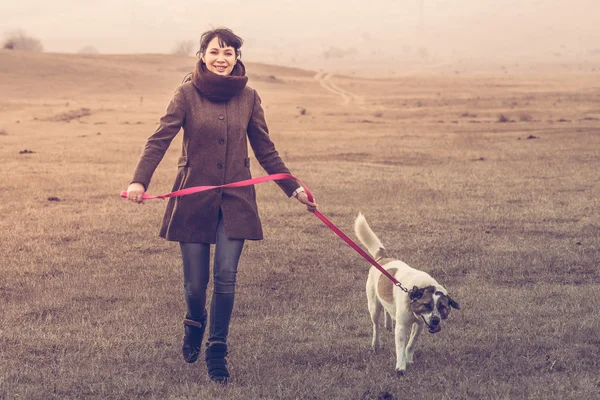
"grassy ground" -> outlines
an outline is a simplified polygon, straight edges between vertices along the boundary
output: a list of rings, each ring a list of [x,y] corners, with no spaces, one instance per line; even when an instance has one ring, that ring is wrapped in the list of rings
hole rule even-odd
[[[461,304],[462,311],[453,311],[438,335],[425,334],[405,377],[394,376],[393,334],[383,334],[384,352],[370,352],[371,328],[363,289],[369,265],[304,209],[270,182],[257,188],[266,240],[248,243],[242,257],[229,343],[232,383],[225,389],[208,383],[204,363],[184,364],[180,352],[184,309],[181,264],[177,245],[156,237],[165,203],[157,200],[135,207],[117,196],[126,187],[146,137],[151,134],[177,82],[194,60],[154,56],[125,57],[37,55],[27,56],[1,52],[1,91],[9,94],[0,103],[0,217],[0,398],[15,399],[407,399],[576,399],[600,397],[600,277],[600,199],[600,91],[593,86],[599,73],[565,70],[438,73],[401,77],[388,81],[337,76],[321,86],[310,73],[258,65],[248,67],[263,98],[272,135],[289,168],[313,190],[321,211],[350,236],[355,215],[362,211],[391,254],[435,276]],[[181,138],[177,138],[156,173],[149,191],[155,195],[170,190]],[[265,173],[253,162],[254,176]],[[498,123],[500,114],[515,122]],[[340,98],[338,88],[351,95]]]

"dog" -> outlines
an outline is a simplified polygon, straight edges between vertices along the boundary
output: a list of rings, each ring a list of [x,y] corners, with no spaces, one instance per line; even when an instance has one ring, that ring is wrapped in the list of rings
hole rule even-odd
[[[426,272],[412,268],[402,261],[388,257],[384,247],[379,239],[370,228],[364,216],[360,212],[355,221],[354,228],[356,235],[375,260],[402,284],[405,288],[413,288],[406,292],[396,285],[376,268],[371,266],[366,284],[366,291],[368,302],[368,308],[373,325],[372,347],[375,352],[381,348],[379,322],[382,311],[385,315],[385,326],[387,330],[392,331],[392,320],[395,320],[395,346],[397,359],[395,368],[397,375],[405,375],[407,364],[413,363],[415,346],[420,335],[426,326],[431,334],[441,331],[441,321],[448,318],[451,308],[460,309],[460,305],[448,295],[448,291]]]

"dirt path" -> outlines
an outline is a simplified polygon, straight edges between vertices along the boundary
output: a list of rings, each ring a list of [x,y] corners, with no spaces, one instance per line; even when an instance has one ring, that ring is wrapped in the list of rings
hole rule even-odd
[[[343,105],[347,105],[354,104],[362,108],[367,108],[364,104],[364,97],[345,90],[341,88],[331,81],[333,74],[325,72],[318,72],[314,77],[323,88],[328,91],[341,97]]]

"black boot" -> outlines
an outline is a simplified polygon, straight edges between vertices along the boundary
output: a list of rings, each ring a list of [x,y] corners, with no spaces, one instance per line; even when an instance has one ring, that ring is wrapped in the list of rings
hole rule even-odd
[[[182,353],[186,362],[193,363],[197,361],[200,351],[201,343],[202,343],[206,325],[206,321],[200,322],[187,318],[183,320],[185,334],[183,338]]]
[[[226,385],[229,377],[230,376],[226,366],[227,362],[225,358],[227,355],[227,344],[223,342],[211,342],[207,343],[206,352],[206,360],[209,378],[214,382]]]

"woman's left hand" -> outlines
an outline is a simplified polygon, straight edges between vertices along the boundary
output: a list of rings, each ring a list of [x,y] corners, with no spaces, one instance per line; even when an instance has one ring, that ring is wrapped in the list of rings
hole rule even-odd
[[[310,201],[307,194],[304,192],[302,192],[297,195],[296,199],[303,204],[306,205],[308,211],[311,212],[317,211],[316,210],[318,206],[316,202],[315,203],[313,198],[313,202]]]

